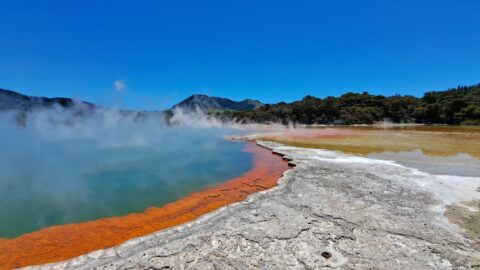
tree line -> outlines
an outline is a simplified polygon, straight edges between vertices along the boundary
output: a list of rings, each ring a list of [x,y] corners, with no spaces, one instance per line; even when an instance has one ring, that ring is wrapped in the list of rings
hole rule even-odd
[[[324,99],[306,95],[302,100],[289,103],[283,102],[272,104],[268,104],[256,109],[245,111],[235,111],[215,112],[215,116],[225,119],[233,119],[241,123],[268,123],[272,122],[286,124],[290,123],[309,124],[332,124],[337,125],[370,124],[382,121],[390,121],[396,123],[448,124],[453,125],[480,125],[480,84],[470,86],[462,86],[444,91],[434,91],[425,93],[421,98],[397,95],[387,97],[380,95],[372,95],[367,92],[359,93],[350,92],[338,97],[329,96]]]

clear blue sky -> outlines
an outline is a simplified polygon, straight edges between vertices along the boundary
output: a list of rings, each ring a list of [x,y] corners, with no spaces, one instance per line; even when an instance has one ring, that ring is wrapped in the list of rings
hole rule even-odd
[[[128,108],[164,109],[194,93],[202,93],[236,99],[254,98],[266,102],[290,101],[300,99],[307,94],[323,97],[330,95],[337,96],[347,91],[365,91],[387,95],[398,93],[420,95],[427,90],[437,90],[480,82],[480,0],[422,1],[344,1],[340,0],[316,1],[248,1],[244,0],[196,1],[165,0],[151,1],[0,1],[0,88],[12,89],[31,95],[76,97],[102,104],[108,104],[114,101]]]

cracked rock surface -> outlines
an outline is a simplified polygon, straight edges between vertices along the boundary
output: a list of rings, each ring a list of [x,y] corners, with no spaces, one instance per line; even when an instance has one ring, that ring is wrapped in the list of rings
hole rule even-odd
[[[67,261],[28,269],[326,269],[330,268],[345,269],[469,269],[480,268],[480,251],[477,244],[468,238],[461,228],[448,222],[443,213],[443,204],[434,195],[415,183],[430,175],[413,173],[411,169],[387,162],[349,156],[341,153],[292,147],[270,142],[257,142],[288,158],[295,166],[280,179],[278,186],[270,190],[250,195],[246,201],[228,206],[203,216],[195,221],[132,240],[113,248],[98,251]]]

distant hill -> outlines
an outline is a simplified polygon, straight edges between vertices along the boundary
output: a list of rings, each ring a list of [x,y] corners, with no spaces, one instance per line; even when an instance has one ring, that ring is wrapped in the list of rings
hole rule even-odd
[[[96,107],[91,103],[81,101],[77,101],[70,98],[53,98],[41,97],[27,96],[13,91],[0,88],[0,111],[11,110],[27,111],[35,108],[48,107],[52,107],[56,104],[61,107],[69,108],[75,105],[81,105],[85,107],[90,109]]]
[[[241,111],[246,111],[255,109],[264,105],[259,101],[250,99],[246,99],[242,101],[234,101],[227,98],[215,97],[205,95],[197,94],[191,96],[172,107],[175,108],[179,108],[187,110],[193,111],[197,109],[204,111],[214,111],[218,110],[222,111],[226,110]]]
[[[462,86],[444,91],[427,92],[421,97],[395,95],[387,97],[380,95],[372,95],[367,92],[359,93],[346,93],[339,97],[333,97],[319,98],[311,96],[306,96],[302,100],[289,103],[282,102],[275,104],[267,104],[257,109],[244,111],[226,111],[222,117],[235,120],[241,123],[268,123],[273,122],[286,124],[290,123],[311,124],[338,124],[342,125],[361,124],[371,124],[384,121],[399,123],[441,124],[456,125],[480,125],[480,84],[469,86]]]
[[[173,109],[178,108],[191,111],[201,110],[212,116],[224,121],[236,121],[240,123],[270,123],[274,122],[286,124],[291,123],[308,124],[337,124],[341,125],[362,124],[371,124],[384,121],[399,123],[443,124],[454,125],[480,125],[480,84],[469,86],[462,86],[444,91],[427,92],[421,97],[395,95],[387,97],[380,95],[372,95],[367,92],[359,93],[346,93],[338,97],[330,96],[322,99],[311,96],[307,96],[301,100],[288,103],[282,102],[275,104],[263,104],[256,100],[248,99],[241,101],[234,101],[226,98],[212,97],[205,95],[193,95],[174,106],[169,110],[158,112],[140,112],[139,117],[155,115],[165,116],[168,121],[173,115]],[[26,111],[37,108],[46,108],[56,106],[67,108],[98,108],[93,104],[68,98],[52,98],[28,96],[9,90],[0,89],[0,111],[11,110]],[[122,110],[126,114],[139,112]]]

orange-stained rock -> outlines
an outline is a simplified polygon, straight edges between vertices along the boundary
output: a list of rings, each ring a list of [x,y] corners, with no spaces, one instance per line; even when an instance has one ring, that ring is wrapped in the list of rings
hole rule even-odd
[[[193,220],[201,215],[231,203],[245,199],[249,194],[275,186],[282,174],[289,168],[288,163],[279,156],[273,154],[270,150],[260,147],[253,143],[248,143],[243,151],[254,152],[254,164],[252,170],[239,177],[220,184],[214,187],[197,192],[177,201],[158,208],[148,208],[142,213],[136,213],[118,217],[111,217],[83,223],[53,226],[12,239],[0,239],[0,269],[9,269],[64,260],[78,256],[92,251],[115,246],[129,239],[137,237]]]

